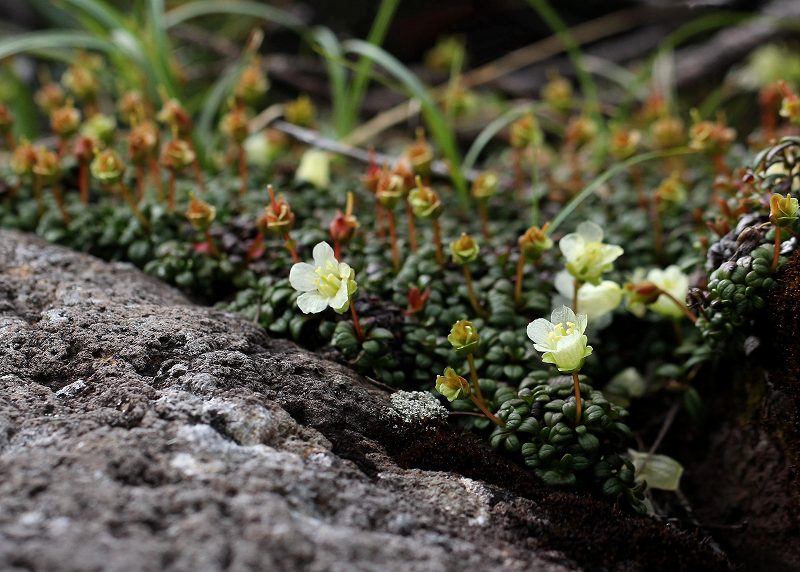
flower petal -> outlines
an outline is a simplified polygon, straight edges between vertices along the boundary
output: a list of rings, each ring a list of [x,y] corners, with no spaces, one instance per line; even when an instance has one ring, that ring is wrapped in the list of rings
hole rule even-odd
[[[316,290],[317,286],[317,275],[314,266],[304,262],[300,262],[293,265],[290,271],[289,279],[292,287],[296,290],[302,292],[306,292]]]
[[[329,299],[321,296],[316,292],[305,292],[298,297],[297,304],[300,310],[305,314],[314,313],[319,313],[323,311],[327,308]]]
[[[577,226],[576,233],[583,237],[586,242],[602,242],[604,234],[602,228],[597,224],[591,221],[584,221]]]
[[[562,307],[554,309],[551,315],[551,321],[554,325],[560,323],[565,324],[568,322],[576,323],[576,316],[574,312],[569,307],[565,306],[560,306]]]
[[[569,261],[575,260],[583,251],[585,246],[585,240],[579,235],[575,233],[571,233],[561,238],[559,242],[559,247],[564,257]]]
[[[323,241],[314,246],[313,252],[314,266],[326,268],[329,264],[333,264],[335,268],[338,266],[338,262],[335,257],[333,248],[328,243]]]
[[[572,299],[574,291],[574,279],[567,270],[563,270],[558,272],[554,280],[554,285],[559,294],[568,300]]]
[[[329,305],[338,313],[344,313],[349,307],[350,296],[348,290],[348,281],[345,279],[341,280],[339,288],[335,296],[329,300]]]
[[[548,349],[550,349],[550,341],[549,334],[554,330],[554,324],[542,318],[539,318],[528,324],[526,332],[531,341],[540,346],[544,346]],[[536,351],[542,351],[538,347]]]

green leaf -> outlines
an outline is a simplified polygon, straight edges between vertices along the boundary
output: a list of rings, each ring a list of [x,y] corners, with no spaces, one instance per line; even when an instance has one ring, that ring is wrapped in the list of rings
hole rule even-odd
[[[283,26],[301,34],[305,36],[307,30],[302,20],[290,13],[270,5],[252,1],[242,0],[197,0],[199,1],[185,3],[167,12],[164,17],[164,24],[167,29],[195,18],[210,15],[229,15],[248,16],[275,23]]]
[[[636,474],[635,478],[637,482],[646,481],[649,488],[671,491],[675,491],[679,489],[680,485],[680,480],[684,470],[683,466],[671,457],[665,455],[655,454],[650,454],[629,449],[628,452],[636,469]]]

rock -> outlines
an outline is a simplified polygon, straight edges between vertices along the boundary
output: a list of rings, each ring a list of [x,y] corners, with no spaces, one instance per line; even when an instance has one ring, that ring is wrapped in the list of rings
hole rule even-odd
[[[625,514],[603,500],[544,488],[530,473],[490,450],[477,437],[406,420],[392,408],[387,394],[348,370],[284,341],[273,340],[241,316],[193,305],[177,292],[124,264],[110,264],[46,244],[29,236],[0,230],[0,472],[0,570],[342,570],[482,570],[503,571],[603,569],[638,570],[679,569],[726,570],[729,564],[697,535],[668,523]],[[421,408],[436,417],[436,408],[423,403]]]

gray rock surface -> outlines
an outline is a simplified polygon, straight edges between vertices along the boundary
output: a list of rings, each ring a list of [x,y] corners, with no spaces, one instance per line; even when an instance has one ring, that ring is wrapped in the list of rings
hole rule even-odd
[[[624,514],[604,502],[552,491],[519,480],[516,492],[464,475],[527,474],[501,458],[494,470],[463,466],[456,472],[425,469],[438,461],[408,450],[438,436],[491,457],[477,442],[448,431],[423,430],[391,411],[389,397],[348,370],[286,342],[274,340],[240,316],[190,304],[181,294],[124,264],[110,264],[47,244],[27,235],[0,231],[0,570],[181,570],[405,570],[575,570],[594,562],[600,568],[657,569],[676,560],[707,570],[727,568],[724,560],[702,544],[700,538],[669,525]]]

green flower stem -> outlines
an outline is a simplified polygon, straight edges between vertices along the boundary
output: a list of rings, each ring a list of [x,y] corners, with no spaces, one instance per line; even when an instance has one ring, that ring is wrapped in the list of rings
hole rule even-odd
[[[516,272],[515,284],[514,297],[515,303],[518,307],[521,303],[522,287],[523,283],[525,262],[526,262],[524,253],[520,252],[520,255],[517,263]]]
[[[353,300],[350,304],[350,309],[354,327],[357,338],[359,342],[363,342],[364,338],[363,331],[361,327],[359,318]]]
[[[417,252],[417,243],[415,223],[413,210],[410,203],[406,200],[405,203],[407,221],[409,238],[409,245],[412,252]]]
[[[476,314],[484,318],[488,315],[485,310],[478,301],[475,292],[471,273],[467,264],[462,265],[469,300],[471,305]]]
[[[659,293],[663,295],[673,302],[684,314],[692,323],[696,323],[697,317],[687,306],[671,294],[663,289],[658,288]]]
[[[576,409],[575,426],[579,425],[581,420],[582,407],[581,398],[580,382],[577,370],[572,372],[574,392],[576,401]]]
[[[780,251],[781,245],[781,230],[780,226],[775,225],[775,237],[773,254],[773,258],[771,267],[771,271],[773,272],[777,271],[779,262]]]
[[[441,227],[439,222],[437,219],[433,219],[432,222],[433,235],[435,250],[435,256],[437,261],[441,268],[444,268],[445,262],[443,251],[441,233]]]

